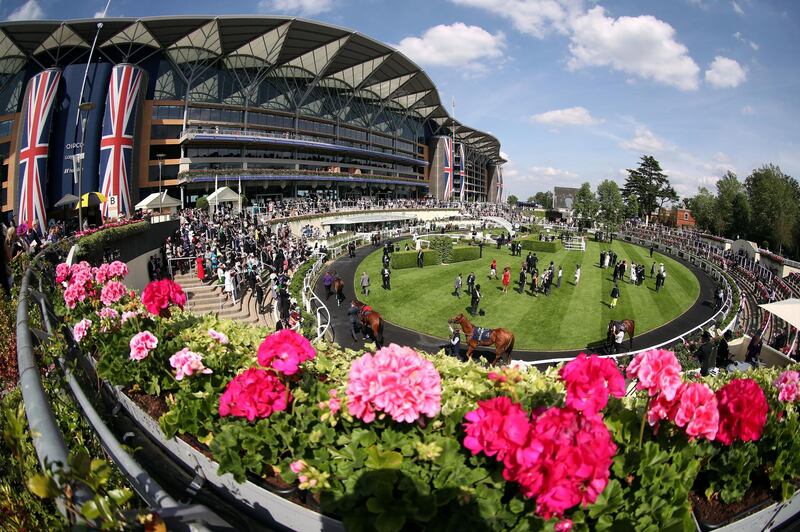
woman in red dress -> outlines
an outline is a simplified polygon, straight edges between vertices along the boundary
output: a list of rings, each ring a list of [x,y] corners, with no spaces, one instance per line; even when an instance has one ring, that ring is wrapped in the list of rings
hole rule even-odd
[[[196,266],[198,279],[202,281],[205,279],[204,261],[202,255],[198,255],[196,259]]]
[[[510,269],[507,265],[504,269],[502,277],[503,293],[507,293],[510,282]]]

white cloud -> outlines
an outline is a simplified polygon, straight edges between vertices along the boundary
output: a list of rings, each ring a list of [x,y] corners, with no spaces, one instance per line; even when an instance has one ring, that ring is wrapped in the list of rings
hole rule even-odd
[[[715,88],[732,88],[736,87],[745,81],[747,76],[746,71],[738,62],[732,59],[721,56],[716,56],[708,69],[705,73],[705,81]]]
[[[98,11],[94,14],[93,18],[104,18],[105,16],[105,15],[104,11]]]
[[[333,9],[333,0],[261,0],[258,4],[259,10],[263,12],[270,12],[274,11],[286,13],[296,14],[304,16],[313,16]]]
[[[590,126],[602,121],[597,119],[584,107],[570,107],[566,109],[556,109],[532,116],[531,120],[540,124],[546,124],[550,126]]]
[[[731,162],[728,156],[722,152],[716,152],[711,161],[703,164],[702,167],[705,171],[720,177],[728,171],[736,173],[736,167]]]
[[[670,146],[663,140],[658,137],[646,127],[641,126],[636,128],[635,134],[633,138],[619,143],[622,148],[637,152],[649,154],[666,150]]]
[[[741,114],[747,116],[752,115],[754,114],[754,110],[750,105],[746,105],[741,108]]]
[[[597,6],[572,22],[573,32],[569,48],[572,56],[567,65],[572,70],[593,66],[605,66],[641,78],[676,87],[682,90],[694,90],[698,88],[699,67],[689,55],[687,47],[675,39],[675,31],[672,26],[652,16],[625,17],[613,18],[606,16],[604,8]]]
[[[734,12],[740,15],[744,15],[744,11],[736,1],[737,0],[732,0],[732,5]]]
[[[28,20],[43,19],[45,16],[44,11],[36,0],[29,0],[23,4],[11,13],[8,17],[8,21]]]
[[[458,22],[451,25],[438,25],[428,29],[421,37],[406,37],[396,46],[399,50],[413,60],[422,65],[441,66],[457,68],[465,68],[474,73],[482,73],[489,69],[487,62],[493,61],[497,62],[503,58],[505,45],[505,38],[502,33],[492,34],[478,26],[469,26],[463,23]]]
[[[569,21],[583,12],[583,0],[449,0],[454,4],[482,9],[511,21],[515,29],[538,38],[542,38],[553,30],[566,35],[569,31]]]
[[[759,50],[760,46],[756,43],[744,37],[741,32],[737,32],[732,36],[738,41],[742,43],[747,45],[755,51]]]

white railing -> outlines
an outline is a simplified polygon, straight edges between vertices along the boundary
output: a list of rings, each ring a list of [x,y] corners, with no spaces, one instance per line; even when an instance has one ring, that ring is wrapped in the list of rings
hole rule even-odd
[[[641,352],[670,346],[682,341],[693,334],[713,324],[717,323],[718,319],[723,318],[732,310],[733,302],[733,289],[723,272],[717,265],[703,257],[682,251],[684,257],[693,263],[699,262],[703,270],[707,272],[703,265],[713,270],[716,275],[716,279],[723,281],[725,288],[725,298],[723,304],[717,312],[704,322],[675,337],[655,345],[632,351],[610,355],[599,355],[605,358],[615,359],[627,356],[633,356]],[[572,357],[566,358],[556,358],[530,362],[524,361],[514,361],[516,365],[528,366],[532,365],[553,364],[571,361]],[[645,246],[658,243],[636,237],[629,237],[631,242],[638,241],[640,245]],[[738,318],[734,317],[721,331],[721,335],[735,327]],[[737,316],[743,300],[740,294],[739,307],[735,309],[735,316]],[[665,246],[671,248],[673,246]]]

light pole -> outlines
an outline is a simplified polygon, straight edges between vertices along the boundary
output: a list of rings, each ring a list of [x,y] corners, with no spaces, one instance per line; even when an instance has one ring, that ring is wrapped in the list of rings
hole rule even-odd
[[[165,156],[164,152],[157,154],[159,170],[159,215],[161,215],[163,211],[163,206],[162,183],[162,167]]]
[[[79,112],[83,115],[82,119],[81,140],[81,153],[72,155],[73,167],[73,171],[78,187],[78,206],[79,224],[78,231],[83,230],[82,203],[82,185],[83,163],[85,156],[85,144],[86,124],[89,112],[97,106],[92,102],[83,102],[79,104]]]

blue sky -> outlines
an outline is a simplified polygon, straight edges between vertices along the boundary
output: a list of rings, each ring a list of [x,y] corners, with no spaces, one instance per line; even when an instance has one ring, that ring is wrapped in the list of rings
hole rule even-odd
[[[743,178],[760,165],[774,162],[786,173],[800,179],[800,11],[800,2],[789,0],[389,0],[201,0],[161,2],[150,0],[112,0],[109,16],[143,16],[181,14],[290,14],[337,24],[399,47],[429,73],[445,102],[456,99],[456,117],[464,123],[497,136],[509,161],[505,168],[506,191],[524,198],[538,191],[610,178],[623,184],[626,168],[634,167],[642,154],[651,154],[661,162],[681,196],[694,194],[700,185],[710,186],[728,169]],[[1,1],[3,18],[85,18],[101,13],[106,2],[59,0]]]

